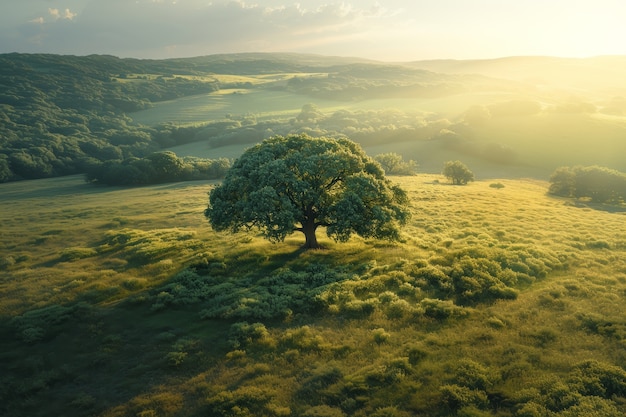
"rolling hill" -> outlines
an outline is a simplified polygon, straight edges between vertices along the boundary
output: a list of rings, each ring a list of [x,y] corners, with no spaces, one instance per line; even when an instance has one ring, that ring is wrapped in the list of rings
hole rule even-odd
[[[615,156],[625,152],[626,110],[623,57],[572,59],[541,57],[517,57],[480,61],[428,61],[394,64],[352,58],[291,54],[237,54],[166,60],[121,59],[110,56],[70,56],[9,54],[0,56],[0,118],[0,182],[81,173],[95,164],[144,156],[163,149],[205,157],[237,156],[248,145],[274,134],[305,133],[330,136],[345,135],[363,144],[371,152],[394,151],[419,162],[424,172],[437,173],[445,160],[463,159],[480,175],[547,177],[558,165],[597,164],[626,171],[623,159]],[[306,114],[303,109],[313,104],[318,114]]]

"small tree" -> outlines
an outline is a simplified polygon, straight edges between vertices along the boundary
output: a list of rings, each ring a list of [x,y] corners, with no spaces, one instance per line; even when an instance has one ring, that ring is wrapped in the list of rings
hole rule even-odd
[[[444,164],[443,175],[447,178],[451,180],[454,185],[465,185],[470,181],[474,181],[474,176],[473,172],[469,170],[467,166],[460,161],[448,161]]]
[[[306,135],[292,135],[285,137],[273,137],[247,150],[233,165],[226,175],[222,184],[211,190],[205,215],[214,229],[219,231],[258,228],[267,239],[274,242],[283,241],[286,236],[298,231],[305,235],[305,248],[319,248],[315,231],[321,226],[326,227],[327,235],[338,241],[347,241],[352,233],[365,237],[399,239],[399,227],[407,221],[409,216],[407,195],[403,190],[386,179],[380,165],[366,155],[359,145],[347,139],[312,138]]]
[[[404,161],[402,156],[396,153],[382,153],[384,154],[379,154],[374,157],[375,160],[380,163],[386,174],[391,175],[413,175],[416,173],[418,165],[414,160]]]

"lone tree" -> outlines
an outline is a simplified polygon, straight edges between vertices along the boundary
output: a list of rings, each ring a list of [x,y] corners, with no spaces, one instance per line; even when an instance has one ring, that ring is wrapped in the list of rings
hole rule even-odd
[[[447,178],[451,180],[454,185],[465,185],[470,181],[474,181],[474,176],[473,172],[469,170],[467,166],[460,161],[448,161],[444,164],[443,175]]]
[[[386,179],[380,165],[365,154],[360,146],[348,139],[313,138],[306,135],[292,135],[285,137],[278,136],[268,139],[246,151],[233,165],[227,173],[223,182],[209,193],[209,204],[204,213],[214,230],[220,231],[259,228],[265,238],[273,242],[283,241],[286,236],[298,231],[303,233],[306,239],[305,248],[320,248],[315,231],[321,226],[326,227],[327,235],[337,241],[347,241],[353,233],[361,236],[394,240],[399,238],[399,229],[409,218],[407,195],[403,190]]]

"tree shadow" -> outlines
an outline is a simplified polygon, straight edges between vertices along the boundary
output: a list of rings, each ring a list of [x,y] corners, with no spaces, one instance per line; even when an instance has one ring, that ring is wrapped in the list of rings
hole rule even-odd
[[[600,203],[592,202],[593,201],[575,200],[567,199],[564,204],[567,206],[585,209],[589,209],[593,210],[606,212],[611,213],[626,213],[626,205],[616,205]]]

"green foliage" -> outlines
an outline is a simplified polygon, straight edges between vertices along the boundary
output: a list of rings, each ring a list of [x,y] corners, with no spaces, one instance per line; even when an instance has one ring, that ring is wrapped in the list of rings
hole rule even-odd
[[[255,387],[251,386],[244,386],[232,391],[223,391],[211,397],[207,401],[207,407],[210,415],[229,417],[250,417],[254,416],[265,417],[279,417],[280,414],[275,413],[271,403],[275,394],[266,388]]]
[[[320,308],[319,294],[332,284],[349,278],[350,274],[330,268],[324,265],[312,264],[297,272],[288,268],[279,268],[267,274],[251,273],[247,276],[230,278],[226,279],[218,276],[202,275],[192,270],[184,270],[177,274],[171,282],[165,286],[155,290],[153,309],[159,310],[169,306],[178,306],[192,304],[199,304],[206,307],[200,313],[202,318],[212,318],[263,319],[286,317],[292,314],[315,311]]]
[[[463,408],[474,406],[481,408],[487,407],[488,399],[486,393],[481,390],[472,389],[468,387],[462,386],[455,384],[449,384],[440,386],[441,402],[443,406],[452,411],[457,411]]]
[[[567,416],[590,415],[590,416],[615,417],[621,414],[613,400],[624,397],[626,390],[626,371],[620,367],[593,360],[587,360],[573,366],[566,380],[559,380],[550,378],[540,381],[535,388],[524,390],[518,393],[519,415],[532,417],[542,415]]]
[[[63,251],[61,255],[61,261],[72,261],[85,258],[91,257],[97,255],[98,251],[92,248],[72,247],[73,248],[68,248]]]
[[[380,344],[388,342],[391,336],[391,335],[382,328],[372,329],[372,335],[375,343]]]
[[[222,178],[229,168],[231,164],[230,160],[223,158],[213,160],[190,157],[180,158],[170,151],[153,153],[143,158],[131,158],[120,161],[95,162],[86,167],[86,181],[110,185],[141,185],[183,181],[215,179]]]
[[[298,328],[287,330],[281,338],[281,346],[285,349],[294,349],[301,352],[320,352],[328,346],[323,337],[316,332],[312,327],[306,325]]]
[[[583,328],[593,333],[618,340],[626,340],[626,321],[621,318],[608,318],[601,315],[589,313],[580,313],[576,316],[580,321]]]
[[[442,174],[451,181],[455,185],[465,185],[469,182],[474,180],[474,175],[472,171],[470,171],[468,167],[460,161],[449,161],[445,162]]]
[[[284,137],[274,137],[246,151],[234,164],[227,174],[223,183],[210,191],[209,204],[204,213],[214,229],[219,231],[258,228],[269,241],[283,241],[287,235],[299,230],[306,236],[306,248],[319,248],[315,234],[318,227],[325,226],[328,235],[338,241],[346,242],[352,234],[374,238],[399,239],[400,226],[407,222],[409,216],[407,196],[405,192],[385,178],[380,166],[366,155],[357,144],[346,139],[313,138],[306,135]]]
[[[576,166],[574,167],[561,167],[554,171],[550,178],[550,183],[549,193],[555,195],[567,197],[587,198],[594,202],[600,203],[621,204],[626,200],[626,174],[621,172],[604,167],[594,166]]]
[[[585,396],[595,396],[610,399],[615,396],[622,397],[626,397],[626,371],[618,366],[602,363],[597,361],[589,360],[576,365],[570,377],[570,383],[575,390]]]
[[[151,103],[204,92],[210,92],[218,89],[217,83],[180,77],[161,78],[159,82],[135,79],[117,83],[115,76],[121,73],[160,73],[170,63],[150,61],[124,60],[108,56],[77,57],[33,54],[5,54],[0,57],[0,83],[4,89],[0,97],[1,113],[5,120],[0,126],[0,136],[4,139],[0,144],[0,183],[11,180],[39,178],[80,173],[93,161],[115,160],[124,157],[141,157],[159,148],[156,132],[152,129],[133,124],[126,114],[150,107]]]
[[[432,176],[396,178],[413,200],[416,217],[406,225],[405,241],[391,245],[358,239],[334,247],[333,251],[301,251],[295,238],[275,248],[254,237],[225,236],[197,228],[199,207],[206,201],[206,184],[112,190],[87,188],[78,177],[3,185],[2,245],[7,269],[0,272],[2,290],[0,328],[0,415],[66,415],[139,416],[217,415],[424,416],[622,416],[626,410],[623,360],[626,248],[620,212],[572,209],[545,196],[546,183],[502,179],[506,187],[494,192],[485,181],[470,187],[433,187]],[[89,248],[91,256],[60,263],[63,252]],[[515,299],[489,289],[493,287],[516,292]]]
[[[429,265],[416,268],[413,273],[419,279],[423,280],[427,285],[423,286],[423,290],[434,291],[435,295],[446,298],[450,297],[460,304],[472,304],[480,302],[487,302],[499,299],[515,299],[518,295],[518,290],[514,288],[521,283],[530,283],[536,279],[545,277],[549,271],[565,267],[562,262],[554,253],[539,251],[531,247],[520,246],[515,247],[499,248],[469,248],[449,252],[445,258],[434,258]]]
[[[250,324],[244,321],[245,322],[238,322],[231,325],[229,336],[229,341],[232,347],[236,349],[241,348],[245,348],[258,341],[269,338],[269,334],[264,324],[260,323],[256,323]]]
[[[381,166],[387,175],[414,175],[417,171],[417,164],[414,160],[404,161],[402,156],[396,153],[391,152],[376,155],[374,158]]]
[[[79,311],[85,312],[84,306],[77,306],[67,307],[60,305],[52,305],[42,308],[28,311],[21,315],[14,317],[11,321],[16,331],[18,338],[27,343],[33,343],[42,341],[46,337],[52,336],[59,325],[71,319]]]

